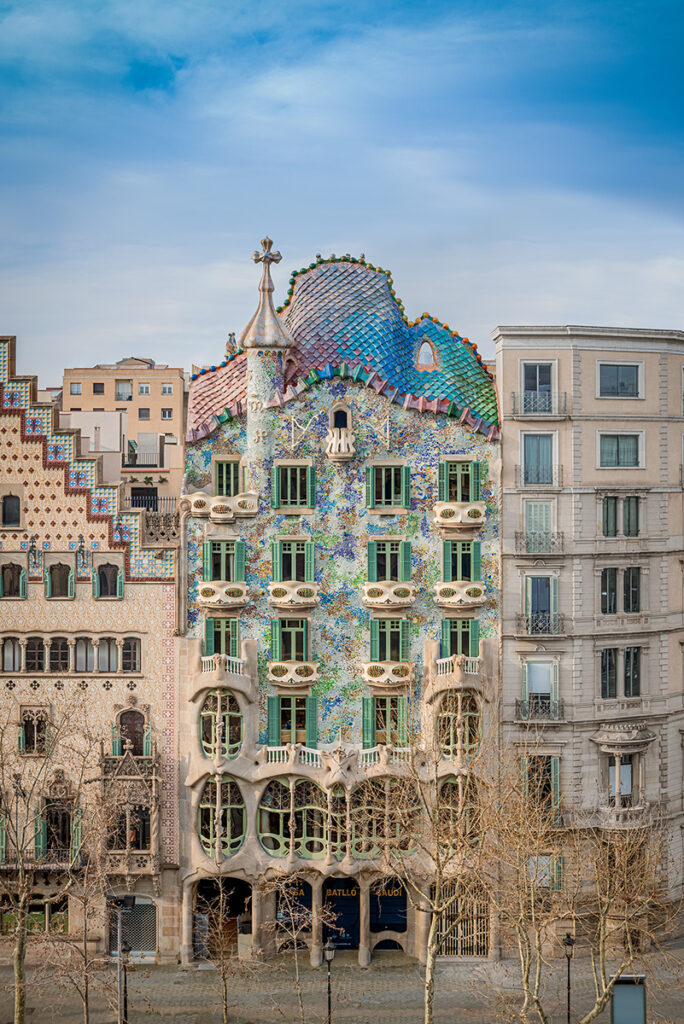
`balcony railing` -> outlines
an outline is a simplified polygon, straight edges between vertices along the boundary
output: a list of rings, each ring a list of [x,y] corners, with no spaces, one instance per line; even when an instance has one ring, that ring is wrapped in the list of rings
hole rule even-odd
[[[518,417],[533,416],[537,417],[550,416],[567,416],[567,406],[566,393],[525,391],[512,394],[512,415]]]
[[[244,606],[248,600],[247,586],[245,582],[215,581],[204,581],[198,585],[198,604],[203,607],[212,608],[232,608]]]
[[[549,697],[544,695],[531,695],[528,701],[516,700],[516,721],[565,721],[564,704],[562,700],[553,700]]]
[[[443,501],[445,502],[435,502],[433,524],[439,527],[459,529],[478,528],[484,521],[486,513],[486,506],[484,502],[461,502]]]
[[[485,602],[485,590],[483,582],[477,581],[460,580],[447,582],[441,581],[435,585],[435,604],[440,607],[451,608],[462,608],[480,605]]]
[[[147,466],[163,468],[163,457],[158,449],[154,448],[139,448],[136,450],[130,449],[122,454],[122,467],[127,468]]]
[[[297,581],[284,581],[269,583],[269,602],[276,607],[287,608],[294,607],[299,608],[316,606],[319,602],[319,584]]]
[[[122,506],[123,510],[135,510],[137,509],[167,514],[172,514],[177,511],[179,498],[171,496],[158,496],[153,493],[148,494],[127,496],[123,498]]]
[[[361,751],[361,764],[363,768],[367,769],[379,764],[387,764],[391,765],[406,764],[410,762],[411,748],[401,748],[381,744]]]
[[[333,427],[328,430],[326,438],[326,456],[333,461],[346,461],[351,459],[355,455],[354,434],[349,428],[337,428]]]
[[[380,581],[376,582],[365,582],[363,589],[363,603],[368,607],[390,609],[397,609],[410,606],[414,602],[416,589],[414,584],[394,581]]]
[[[273,747],[267,747],[267,764],[285,765],[292,759],[299,765],[307,767],[320,768],[322,763],[320,751],[303,746],[295,745],[283,745],[285,746]]]
[[[269,681],[279,686],[288,686],[295,687],[308,686],[317,682],[319,677],[319,663],[311,661],[273,661],[268,663],[268,677]]]
[[[563,466],[553,466],[551,467],[532,464],[524,466],[515,465],[515,486],[554,487],[563,487]]]
[[[362,677],[365,682],[372,686],[394,686],[405,685],[413,682],[415,675],[415,666],[413,662],[384,661],[365,663],[361,665]]]
[[[457,673],[461,673],[465,675],[479,675],[480,671],[480,658],[470,657],[463,655],[453,655],[446,658],[436,660],[435,663],[437,676],[443,676]]]
[[[560,532],[556,533],[548,531],[516,531],[515,537],[516,549],[516,554],[555,554],[564,552],[564,534]]]
[[[557,613],[532,613],[527,615],[519,614],[517,617],[517,634],[532,635],[559,635],[564,634],[565,630],[564,616]]]
[[[201,659],[201,670],[203,674],[216,672],[222,670],[225,672],[237,675],[245,675],[246,660],[232,657],[222,654],[216,654],[212,656],[203,656]]]

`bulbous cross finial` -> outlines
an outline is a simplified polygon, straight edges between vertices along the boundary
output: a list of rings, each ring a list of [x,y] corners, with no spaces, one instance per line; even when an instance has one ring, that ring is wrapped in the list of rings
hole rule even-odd
[[[238,343],[240,348],[276,348],[285,349],[294,344],[294,340],[284,324],[280,320],[273,305],[272,295],[274,288],[270,274],[270,265],[281,262],[282,256],[279,251],[273,251],[273,242],[268,236],[261,240],[262,251],[254,251],[252,258],[255,264],[263,263],[263,272],[259,287],[259,305],[255,314],[241,333]]]
[[[256,264],[263,263],[263,273],[259,288],[260,292],[271,292],[274,290],[270,274],[270,265],[273,263],[278,264],[282,258],[280,251],[272,251],[273,242],[268,236],[261,241],[262,251],[254,251],[252,258]]]

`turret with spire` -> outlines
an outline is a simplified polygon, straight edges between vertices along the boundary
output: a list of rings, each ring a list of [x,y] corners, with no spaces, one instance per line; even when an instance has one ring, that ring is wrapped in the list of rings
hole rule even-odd
[[[295,343],[289,331],[282,323],[275,310],[272,297],[274,288],[270,272],[270,265],[281,261],[282,257],[280,251],[273,251],[273,242],[268,236],[261,241],[262,250],[254,252],[252,257],[255,264],[262,263],[263,271],[259,287],[259,301],[257,310],[239,336],[239,347],[246,349],[286,349]]]

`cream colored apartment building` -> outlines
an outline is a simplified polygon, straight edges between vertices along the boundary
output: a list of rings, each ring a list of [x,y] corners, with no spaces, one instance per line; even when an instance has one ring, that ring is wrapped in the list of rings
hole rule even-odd
[[[563,808],[614,827],[638,823],[656,805],[665,813],[671,836],[672,890],[681,888],[683,693],[683,489],[682,484],[684,332],[570,327],[499,327],[494,334],[503,426],[502,481],[502,682],[504,739],[514,746],[533,736]]]
[[[183,369],[160,364],[149,358],[129,357],[115,363],[65,369],[63,380],[62,412],[71,414],[70,421],[73,426],[87,426],[79,421],[79,414],[89,421],[87,414],[115,412],[122,414],[123,438],[121,457],[121,476],[123,484],[123,500],[131,507],[145,507],[160,511],[172,502],[158,499],[173,499],[180,494],[184,467],[185,379]]]

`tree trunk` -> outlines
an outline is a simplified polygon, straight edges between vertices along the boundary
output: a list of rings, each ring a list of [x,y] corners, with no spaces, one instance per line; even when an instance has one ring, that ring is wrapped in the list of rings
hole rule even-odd
[[[433,1024],[434,1014],[434,996],[435,974],[437,951],[437,933],[439,925],[439,914],[432,912],[431,917],[426,954],[424,993],[424,1024]]]
[[[27,928],[27,899],[23,894],[18,901],[13,957],[15,998],[14,1005],[14,1024],[25,1024],[26,990],[25,963]]]
[[[89,965],[87,944],[88,930],[88,916],[87,907],[84,903],[83,916],[83,984],[82,988],[83,994],[82,998],[83,1008],[84,1024],[89,1024]]]
[[[222,973],[222,1000],[223,1024],[228,1024],[228,982],[225,967]]]

